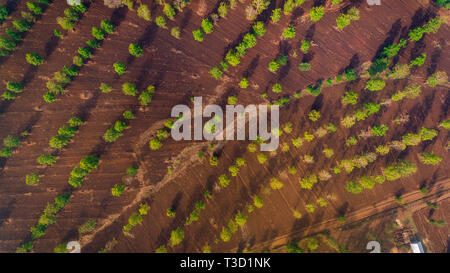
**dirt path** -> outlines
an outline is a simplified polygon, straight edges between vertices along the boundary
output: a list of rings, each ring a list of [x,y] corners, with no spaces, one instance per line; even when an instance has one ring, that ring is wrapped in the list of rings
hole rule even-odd
[[[425,196],[418,190],[407,193],[402,196],[404,202],[403,206],[407,204],[410,209],[412,206],[414,211],[424,208],[427,204],[424,202],[420,202],[433,196],[437,196],[435,203],[450,197],[450,179],[445,179],[435,183],[433,187],[427,195]],[[325,229],[336,228],[344,225],[336,220],[338,219],[331,219],[310,226],[306,228],[298,229],[258,244],[253,246],[252,249],[257,252],[269,247],[269,249],[279,247],[288,243],[291,238],[306,231],[315,231]],[[346,221],[345,225],[349,224],[353,222],[357,222],[369,217],[384,213],[389,210],[399,207],[394,198],[390,198],[383,201],[350,213],[346,215]],[[230,251],[234,252],[238,249],[235,248]]]

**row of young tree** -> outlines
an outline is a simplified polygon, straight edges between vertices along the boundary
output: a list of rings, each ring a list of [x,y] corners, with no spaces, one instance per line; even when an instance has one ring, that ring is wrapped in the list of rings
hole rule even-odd
[[[94,27],[92,29],[92,36],[95,38],[93,39],[86,41],[87,47],[80,47],[77,52],[79,53],[73,57],[73,64],[69,66],[65,65],[64,66],[61,71],[55,72],[52,80],[47,81],[46,85],[48,92],[43,95],[44,102],[50,103],[54,102],[57,96],[65,94],[65,90],[68,84],[70,84],[74,77],[78,75],[80,69],[90,57],[94,54],[95,50],[102,46],[102,40],[108,35],[113,33],[115,29],[114,25],[110,21],[106,20],[101,20],[100,28]]]
[[[71,193],[65,194],[60,195],[55,198],[53,203],[47,203],[47,205],[40,217],[37,224],[30,228],[31,235],[27,242],[24,243],[16,249],[16,253],[24,253],[32,251],[34,247],[34,242],[46,234],[47,229],[49,225],[56,223],[56,214],[64,208],[71,198]]]
[[[201,24],[201,28],[197,29],[192,32],[194,40],[201,42],[204,40],[204,36],[212,33],[213,32],[214,24],[217,24],[221,18],[225,18],[228,12],[228,8],[234,9],[237,7],[238,1],[236,0],[223,0],[212,14],[202,20]],[[243,2],[246,0],[241,0],[239,1]]]
[[[11,23],[14,29],[14,30],[6,28],[5,32],[10,37],[8,38],[1,36],[0,39],[0,56],[6,56],[16,49],[17,45],[21,42],[24,34],[29,31],[40,17],[42,13],[46,10],[47,6],[51,4],[51,0],[37,0],[37,2],[31,1],[26,2],[26,4],[28,11],[21,11],[21,15],[22,19],[17,19],[12,21]],[[8,17],[9,13],[8,8],[4,6],[0,8],[0,21],[4,21]]]
[[[69,124],[63,126],[58,129],[58,134],[50,139],[49,143],[49,147],[54,149],[58,151],[62,149],[69,144],[71,140],[75,135],[76,132],[79,128],[84,122],[77,117],[72,117],[67,123]],[[55,164],[58,158],[56,154],[48,154],[46,153],[41,155],[37,158],[37,162],[41,165],[46,166],[51,166]],[[25,182],[28,185],[33,185],[40,181],[39,175],[34,172],[34,173],[26,175]]]
[[[54,29],[53,34],[57,37],[61,38],[65,37],[63,31],[68,31],[73,31],[76,24],[82,17],[86,12],[89,7],[89,6],[84,4],[84,3],[79,2],[81,3],[78,5],[73,5],[72,7],[64,9],[64,15],[65,16],[61,17],[60,16],[56,18],[57,24],[64,30]]]

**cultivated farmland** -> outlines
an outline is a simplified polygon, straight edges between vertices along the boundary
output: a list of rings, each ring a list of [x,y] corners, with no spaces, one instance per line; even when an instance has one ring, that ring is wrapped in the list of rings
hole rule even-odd
[[[448,154],[450,122],[449,109],[449,9],[445,1],[423,0],[382,1],[381,5],[372,6],[361,0],[202,0],[82,1],[82,5],[70,6],[64,1],[1,1],[7,15],[0,17],[0,79],[2,84],[0,109],[0,252],[67,252],[66,243],[78,241],[83,252],[367,252],[366,242],[379,240],[383,252],[409,252],[409,246],[395,236],[405,230],[421,240],[428,252],[448,252],[450,175]],[[172,106],[183,104],[193,108],[194,97],[202,97],[203,104],[280,105],[279,148],[271,152],[260,151],[261,140],[174,141],[170,131],[177,118],[171,116]]]

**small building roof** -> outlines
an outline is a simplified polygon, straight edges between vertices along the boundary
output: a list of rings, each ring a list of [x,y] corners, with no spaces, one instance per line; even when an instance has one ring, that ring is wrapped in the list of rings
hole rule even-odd
[[[417,241],[418,242],[412,242],[410,243],[412,251],[414,252],[412,253],[424,253],[423,247],[421,242]]]

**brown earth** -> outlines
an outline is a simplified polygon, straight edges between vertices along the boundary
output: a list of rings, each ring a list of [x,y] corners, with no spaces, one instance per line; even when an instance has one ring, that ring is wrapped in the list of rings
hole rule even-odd
[[[372,150],[378,145],[424,127],[433,128],[448,117],[448,86],[428,87],[424,84],[420,98],[385,105],[380,112],[348,129],[341,128],[334,134],[285,153],[278,151],[264,166],[258,163],[254,154],[246,150],[247,142],[227,141],[215,149],[220,154],[218,167],[208,165],[208,155],[200,162],[196,156],[200,148],[212,154],[205,142],[176,142],[168,139],[159,151],[150,151],[148,141],[170,116],[171,108],[180,103],[190,105],[189,97],[202,96],[204,102],[224,105],[228,96],[237,95],[240,105],[265,103],[260,94],[267,92],[272,99],[280,98],[269,91],[274,82],[281,82],[284,95],[291,95],[320,79],[327,79],[350,67],[358,67],[374,58],[382,46],[396,41],[438,11],[426,1],[401,0],[369,8],[364,1],[350,1],[360,8],[361,20],[352,22],[342,33],[333,28],[340,9],[329,9],[321,20],[313,25],[305,16],[313,1],[308,1],[289,18],[285,16],[276,24],[268,24],[266,36],[259,38],[255,48],[249,50],[238,67],[229,69],[222,81],[216,81],[209,76],[209,69],[221,61],[228,47],[250,28],[251,22],[246,20],[242,3],[219,22],[201,44],[193,40],[191,31],[200,27],[202,17],[197,12],[206,6],[206,15],[217,6],[216,1],[194,1],[173,21],[168,21],[168,27],[179,26],[182,30],[181,40],[173,39],[167,29],[160,29],[136,16],[136,12],[122,8],[115,11],[104,7],[102,1],[94,2],[72,32],[56,44],[52,37],[57,17],[63,14],[63,4],[59,3],[49,7],[13,54],[1,61],[0,81],[26,81],[23,93],[13,102],[0,104],[0,139],[27,130],[31,133],[8,160],[1,160],[0,187],[0,252],[12,252],[29,237],[29,229],[36,223],[46,204],[59,194],[72,191],[67,181],[71,170],[88,154],[97,154],[101,161],[99,168],[90,174],[81,188],[74,190],[70,201],[44,236],[35,243],[34,252],[51,252],[59,243],[81,239],[83,252],[96,252],[114,238],[118,241],[112,252],[152,252],[168,240],[173,229],[183,227],[186,237],[180,245],[168,250],[172,252],[198,252],[208,243],[214,252],[227,252],[259,245],[285,235],[288,241],[321,232],[324,227],[318,224],[334,221],[339,214],[361,211],[398,194],[406,195],[425,185],[434,190],[434,183],[449,177],[447,152],[448,132],[441,128],[437,138],[401,152],[392,152],[361,170],[356,170],[350,174],[341,173],[329,181],[317,184],[312,191],[301,190],[297,180],[334,164],[341,159]],[[342,107],[339,99],[347,89],[359,93],[362,101],[381,101],[406,86],[408,80],[389,81],[383,92],[364,91],[364,81],[351,82],[325,88],[319,97],[306,96],[289,104],[280,114],[281,124],[291,120],[295,131],[281,137],[281,142],[290,142],[295,137],[330,122],[337,124],[339,119],[362,105]],[[116,32],[108,37],[68,88],[68,94],[51,104],[44,103],[41,96],[46,92],[45,81],[65,64],[69,65],[77,49],[90,39],[91,27],[98,26],[103,19],[110,19],[116,26]],[[449,58],[448,41],[449,26],[444,23],[438,33],[429,35],[415,45],[411,43],[400,53],[399,62],[406,63],[423,51],[428,55],[425,65],[417,69],[411,81],[422,82],[435,71],[448,71]],[[345,183],[366,174],[376,174],[399,157],[417,163],[419,171],[409,178],[385,183],[358,195],[347,193]],[[264,207],[251,214],[245,226],[227,243],[220,242],[219,231],[233,215],[244,210],[247,203],[266,186],[270,177],[279,177],[285,185],[281,190],[264,197]],[[63,149],[56,164],[47,168],[40,168],[35,158],[48,150],[48,141],[67,120],[76,114],[88,121],[79,130],[70,145]],[[421,212],[413,216],[420,234],[431,243],[424,242],[429,251],[444,252],[448,244],[448,229],[430,228],[426,216],[429,211]],[[100,137],[123,112],[131,108],[137,114],[122,137],[112,144],[105,144]],[[140,90],[153,83],[157,90],[149,107],[140,107],[135,98],[124,96],[121,92],[122,82],[134,82]],[[346,138],[381,122],[391,127],[385,137],[361,139],[356,147],[348,148],[343,144]],[[217,177],[224,173],[237,157],[245,158],[246,164],[226,190],[215,187]],[[306,36],[315,42],[307,57],[312,66],[312,71],[302,72],[296,68],[303,58],[291,56],[293,51]],[[150,205],[149,215],[126,236],[121,230],[128,218],[144,202]],[[329,207],[317,209],[315,213],[296,220],[292,215],[293,211],[322,196],[328,197]],[[184,224],[196,201],[201,200],[206,189],[214,193],[198,221],[188,226]],[[288,65],[277,74],[271,73],[266,66],[281,52],[290,52]],[[418,161],[417,152],[436,152],[443,160],[437,167],[426,167]],[[34,69],[29,68],[24,57],[27,52],[37,52],[46,57],[44,64]],[[90,219],[97,220],[97,230],[80,239],[76,228]],[[139,58],[130,58],[128,44],[137,41],[145,46],[145,54]],[[364,251],[363,240],[344,239],[340,242],[351,251]],[[296,38],[289,41],[280,39],[282,31],[292,21],[296,26]],[[127,189],[119,199],[111,196],[111,188],[117,183],[127,183]],[[41,180],[36,186],[26,186],[25,175],[38,170]],[[114,73],[112,64],[118,61],[126,63],[129,71],[119,78]],[[448,218],[448,201],[432,214],[438,219]],[[312,109],[320,110],[322,117],[317,123],[310,122],[305,115]],[[139,166],[138,177],[130,181],[124,171],[132,165]],[[391,121],[403,113],[411,115],[409,122],[397,126]],[[308,165],[300,161],[300,155],[313,154],[318,164]],[[391,223],[389,210],[378,209],[377,213],[383,223]],[[112,83],[113,91],[107,95],[97,89],[101,82]],[[325,160],[321,151],[325,146],[335,150],[333,160]],[[252,83],[246,90],[236,86],[244,74]],[[164,214],[169,206],[177,209],[176,218],[169,218]],[[286,168],[295,163],[299,172],[295,175],[287,175]],[[161,13],[161,8],[152,5],[153,17]],[[175,166],[173,175],[167,176],[168,166]],[[375,231],[376,223],[364,229]]]

